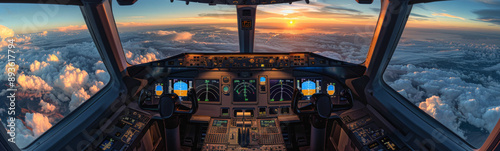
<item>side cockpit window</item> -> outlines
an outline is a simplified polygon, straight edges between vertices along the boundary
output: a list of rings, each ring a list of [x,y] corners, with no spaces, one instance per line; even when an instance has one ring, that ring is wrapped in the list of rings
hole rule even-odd
[[[500,25],[497,13],[500,5],[491,5],[482,1],[451,1],[420,4],[414,6],[406,27],[389,65],[384,74],[384,79],[386,83],[418,108],[434,118],[473,146],[480,147],[492,131],[500,117]]]
[[[10,141],[14,141],[18,147],[22,148],[27,146],[59,122],[107,85],[110,75],[105,67],[87,28],[84,19],[78,6],[30,4],[0,4],[0,54],[0,82],[0,95],[1,99],[0,108],[0,116],[1,122],[6,128],[11,137]]]

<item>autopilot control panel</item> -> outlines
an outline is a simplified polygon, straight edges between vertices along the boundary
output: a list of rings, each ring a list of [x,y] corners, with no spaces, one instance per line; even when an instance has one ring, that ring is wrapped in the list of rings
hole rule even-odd
[[[345,63],[340,61],[333,60],[316,54],[310,53],[259,53],[245,54],[241,53],[237,54],[233,53],[221,54],[222,53],[212,54],[209,53],[205,54],[200,53],[200,54],[191,53],[189,54],[183,54],[169,58],[170,59],[154,62],[152,64],[153,66],[166,67],[185,67],[208,68],[278,68],[301,67],[326,67],[334,65],[341,65]]]

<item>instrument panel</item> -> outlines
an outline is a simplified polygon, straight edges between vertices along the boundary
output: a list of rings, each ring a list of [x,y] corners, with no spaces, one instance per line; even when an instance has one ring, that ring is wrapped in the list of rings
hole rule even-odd
[[[191,73],[183,73],[173,74],[168,77],[158,79],[151,84],[149,90],[152,90],[151,94],[153,94],[149,100],[158,102],[160,97],[168,93],[174,93],[178,95],[182,101],[188,101],[187,93],[189,89],[194,88],[196,92],[196,98],[199,104],[199,109],[196,114],[214,117],[235,117],[237,112],[245,111],[251,114],[250,117],[276,117],[280,115],[289,115],[293,113],[290,107],[294,91],[297,87],[303,95],[300,105],[306,105],[314,93],[322,93],[329,94],[333,102],[338,102],[340,98],[338,92],[343,88],[337,80],[320,74],[301,72],[290,70],[250,71],[230,71],[208,70],[198,70]]]
[[[220,100],[226,96],[232,95],[231,103],[254,103],[258,101],[262,101],[272,103],[289,103],[292,99],[293,93],[295,88],[298,88],[303,95],[302,100],[309,100],[312,95],[316,93],[327,93],[334,98],[338,81],[328,78],[328,82],[323,82],[323,78],[319,77],[296,77],[298,78],[289,77],[287,78],[272,78],[267,81],[267,79],[261,78],[258,80],[250,78],[244,79],[236,78],[232,80],[232,83],[226,84],[221,84],[220,79],[177,78],[170,78],[164,82],[160,80],[151,86],[150,90],[154,90],[154,95],[153,99],[157,99],[165,93],[176,93],[181,99],[181,101],[187,101],[187,93],[190,88],[195,88],[199,103],[216,103],[221,101],[225,101],[228,99]],[[267,95],[266,99],[258,99],[261,94],[258,92],[263,92],[263,94]],[[167,89],[164,89],[165,85]]]
[[[298,89],[303,95],[298,105],[306,105],[314,93],[324,93],[330,95],[333,103],[339,101],[339,92],[345,88],[332,73],[339,73],[346,74],[345,69],[357,69],[355,65],[327,58],[312,53],[248,54],[225,54],[221,53],[209,54],[190,54],[176,55],[167,59],[149,63],[153,67],[162,71],[157,73],[169,73],[164,76],[158,78],[150,83],[152,98],[147,100],[152,102],[158,101],[161,96],[168,93],[174,93],[180,96],[181,101],[187,101],[187,91],[193,87],[196,91],[196,98],[199,104],[198,115],[207,115],[213,117],[235,117],[235,112],[244,111],[250,112],[252,116],[265,117],[275,117],[281,115],[293,114],[290,106],[294,90]]]

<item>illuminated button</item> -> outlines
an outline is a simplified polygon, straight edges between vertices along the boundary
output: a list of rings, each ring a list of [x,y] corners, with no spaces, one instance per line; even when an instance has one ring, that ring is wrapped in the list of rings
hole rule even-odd
[[[229,86],[228,85],[224,85],[223,88],[223,93],[225,94],[229,94]]]
[[[265,64],[261,64],[261,67],[265,67]]]

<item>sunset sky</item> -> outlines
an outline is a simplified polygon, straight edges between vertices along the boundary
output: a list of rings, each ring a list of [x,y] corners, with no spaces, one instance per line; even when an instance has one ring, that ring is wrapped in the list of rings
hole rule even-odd
[[[316,26],[366,25],[374,25],[377,20],[381,1],[376,1],[370,5],[357,4],[354,0],[338,0],[322,1],[312,1],[310,5],[302,1],[291,4],[263,5],[258,6],[256,26],[263,25],[269,25],[281,28],[307,28],[312,24]],[[236,23],[235,6],[221,5],[211,6],[207,4],[191,3],[187,6],[182,0],[171,3],[167,0],[156,1],[152,2],[142,0],[131,6],[119,6],[113,0],[113,9],[117,23],[119,27],[128,27],[157,25],[219,23]],[[441,28],[462,30],[493,30],[500,31],[500,19],[497,14],[500,14],[500,2],[493,0],[458,0],[414,5],[408,27],[431,28]],[[1,4],[0,9],[0,14],[5,14],[0,17],[0,24],[12,29],[18,34],[56,30],[61,31],[86,29],[80,9],[76,6],[37,5],[27,4]]]

